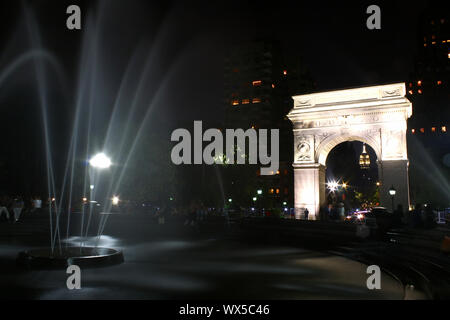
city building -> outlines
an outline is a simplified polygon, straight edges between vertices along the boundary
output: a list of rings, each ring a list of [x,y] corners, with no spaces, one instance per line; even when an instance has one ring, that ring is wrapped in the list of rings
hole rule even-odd
[[[264,189],[264,195],[273,200],[274,205],[279,206],[285,203],[293,205],[293,172],[292,168],[293,154],[293,143],[292,124],[286,116],[292,107],[292,95],[311,91],[315,88],[312,79],[303,68],[298,57],[290,58],[283,51],[281,44],[275,41],[257,41],[249,43],[240,43],[231,46],[225,60],[224,73],[225,112],[224,127],[229,128],[279,129],[280,137],[280,167],[278,172],[274,172],[272,176],[260,176],[258,170],[255,171],[258,186]],[[250,166],[248,170],[256,170]]]
[[[410,162],[410,174],[411,196],[412,203],[431,203],[438,207],[445,206],[450,206],[449,188],[448,183],[450,176],[450,137],[448,131],[450,124],[450,29],[449,19],[445,8],[434,3],[425,10],[420,18],[418,27],[417,52],[414,63],[414,68],[406,82],[408,99],[413,103],[413,115],[408,121],[408,150]]]

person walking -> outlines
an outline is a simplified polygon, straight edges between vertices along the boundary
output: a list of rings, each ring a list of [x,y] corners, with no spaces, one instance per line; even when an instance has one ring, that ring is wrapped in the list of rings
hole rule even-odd
[[[309,212],[307,208],[306,207],[304,212],[305,218],[305,220],[308,220]]]
[[[40,213],[42,208],[42,201],[39,196],[38,196],[33,199],[33,212]]]
[[[165,219],[167,211],[167,209],[166,205],[163,205],[161,209],[158,212],[158,224],[160,225],[164,225],[165,223]]]
[[[341,201],[338,205],[338,219],[341,221],[345,221],[345,210],[344,205]]]
[[[14,222],[18,222],[24,206],[24,203],[21,197],[17,197],[14,201],[13,207],[14,217]]]
[[[2,206],[0,203],[0,219],[2,216],[4,212],[8,221],[10,220],[10,215],[8,210],[6,206]]]

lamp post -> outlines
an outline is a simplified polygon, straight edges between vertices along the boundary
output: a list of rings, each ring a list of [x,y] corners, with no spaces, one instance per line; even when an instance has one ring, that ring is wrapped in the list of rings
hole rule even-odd
[[[114,206],[118,206],[119,202],[120,201],[118,196],[114,196],[112,199],[112,203]]]
[[[393,185],[392,185],[390,189],[389,188],[389,193],[391,197],[392,203],[392,212],[394,212],[394,199],[396,192],[396,190]]]
[[[94,171],[95,169],[100,170],[109,168],[112,164],[110,158],[103,153],[98,153],[89,160],[89,166],[90,192],[90,198],[89,213],[89,217],[86,229],[86,237],[88,233],[91,220],[92,214],[92,208],[95,201],[94,196],[95,182]],[[84,219],[84,214],[83,215],[81,227],[81,236],[82,238]],[[83,211],[84,212],[84,208]]]
[[[261,205],[261,200],[262,202],[261,198],[263,197],[261,197],[263,192],[262,189],[258,189],[257,192],[258,197],[257,200],[258,200],[257,203],[257,213],[259,214],[260,211],[262,206]]]
[[[111,161],[109,157],[108,157],[103,153],[98,153],[93,157],[89,160],[90,170],[89,169],[90,183],[91,183],[90,187],[91,193],[92,193],[95,186],[94,181],[93,172],[91,168],[96,169],[106,169],[110,167],[111,165]]]

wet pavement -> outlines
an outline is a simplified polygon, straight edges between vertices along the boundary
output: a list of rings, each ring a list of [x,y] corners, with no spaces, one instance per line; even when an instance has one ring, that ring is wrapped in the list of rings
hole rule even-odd
[[[366,284],[367,278],[366,265],[344,257],[316,251],[286,246],[274,246],[243,243],[222,237],[199,235],[188,227],[167,225],[159,226],[147,218],[137,217],[111,219],[98,245],[123,250],[125,262],[119,265],[95,269],[85,269],[81,271],[81,290],[68,290],[66,286],[67,275],[65,270],[24,271],[17,268],[14,261],[19,251],[40,247],[49,240],[46,218],[24,220],[21,224],[0,223],[0,274],[1,298],[50,299],[404,299],[404,286],[393,277],[383,272],[381,279],[381,290],[369,290]],[[77,245],[81,239],[73,234],[66,243]],[[95,245],[96,237],[89,237],[87,245]]]

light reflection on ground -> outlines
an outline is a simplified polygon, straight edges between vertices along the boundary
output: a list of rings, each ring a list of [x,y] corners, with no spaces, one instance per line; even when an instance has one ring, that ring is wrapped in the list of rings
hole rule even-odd
[[[0,260],[8,262],[9,268],[0,274],[0,283],[14,288],[12,292],[20,296],[41,299],[190,299],[202,298],[261,299],[380,299],[403,299],[403,288],[397,281],[386,275],[382,275],[382,290],[368,290],[366,286],[366,266],[341,257],[327,255],[306,250],[283,247],[264,247],[227,242],[206,240],[175,240],[171,239],[145,242],[134,244],[125,244],[113,236],[103,236],[100,244],[124,250],[125,263],[107,268],[82,270],[82,289],[71,291],[65,288],[67,276],[64,270],[18,272],[13,266],[15,254],[24,247],[0,246]],[[67,243],[79,243],[80,239],[72,236]],[[89,238],[86,244],[96,240]]]

